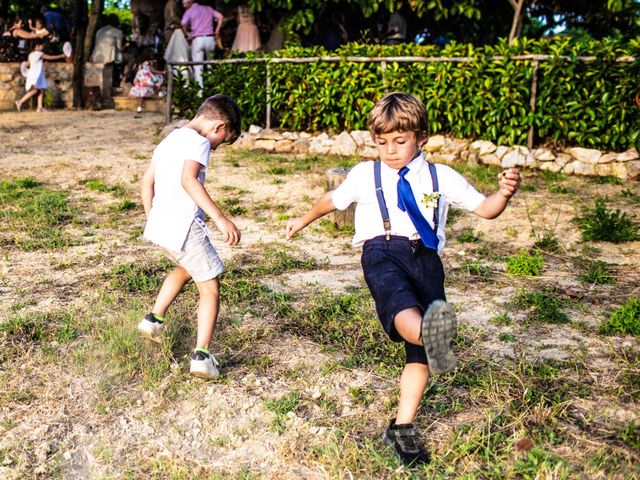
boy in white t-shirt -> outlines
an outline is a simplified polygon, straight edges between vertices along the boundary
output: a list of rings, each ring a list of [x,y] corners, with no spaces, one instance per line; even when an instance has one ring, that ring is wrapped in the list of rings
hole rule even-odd
[[[456,359],[450,348],[450,341],[456,330],[456,319],[453,311],[445,300],[443,267],[438,254],[445,245],[444,227],[449,204],[467,209],[483,218],[494,218],[501,214],[519,186],[520,176],[517,169],[505,170],[500,176],[498,192],[486,198],[478,192],[459,174],[448,166],[427,163],[420,148],[427,138],[427,113],[421,101],[413,95],[395,92],[387,95],[376,104],[369,117],[369,129],[378,149],[381,162],[364,162],[355,166],[337,189],[322,196],[306,214],[287,223],[286,234],[288,239],[315,220],[337,209],[343,210],[356,201],[354,246],[363,246],[361,262],[365,279],[375,301],[377,313],[384,329],[392,341],[404,342],[407,359],[400,380],[400,396],[397,415],[390,422],[383,435],[384,442],[393,447],[404,464],[415,465],[428,462],[430,457],[418,444],[413,422],[430,374],[438,374],[455,369]]]
[[[219,375],[217,361],[208,350],[217,318],[219,306],[219,284],[218,275],[224,271],[224,267],[211,243],[204,219],[205,212],[222,234],[225,242],[231,246],[240,242],[240,231],[225,216],[213,201],[204,187],[204,182],[211,149],[215,150],[219,145],[235,141],[240,131],[240,110],[230,97],[223,95],[215,95],[206,99],[197,111],[195,118],[182,128],[174,130],[156,147],[150,164],[143,177],[141,193],[147,220],[143,237],[162,247],[178,265],[166,278],[151,312],[144,317],[137,327],[145,337],[160,344],[167,309],[175,299],[186,282],[193,278],[199,292],[197,342],[191,358],[190,373],[201,378],[209,379]]]

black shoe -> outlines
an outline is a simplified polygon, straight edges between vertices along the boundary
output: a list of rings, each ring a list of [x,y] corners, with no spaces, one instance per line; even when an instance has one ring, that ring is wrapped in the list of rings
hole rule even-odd
[[[417,443],[417,436],[413,424],[402,424],[396,425],[395,419],[392,419],[389,424],[383,435],[383,442],[389,446],[393,445],[396,453],[404,465],[410,466],[416,466],[430,462],[430,458],[428,452],[422,450]]]

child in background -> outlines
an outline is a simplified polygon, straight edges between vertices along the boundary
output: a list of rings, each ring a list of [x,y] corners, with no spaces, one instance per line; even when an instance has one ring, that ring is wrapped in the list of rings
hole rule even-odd
[[[343,210],[356,201],[354,246],[363,246],[361,261],[366,282],[375,301],[377,313],[384,329],[392,341],[405,343],[406,361],[400,380],[400,395],[397,416],[390,421],[383,435],[384,443],[393,447],[403,463],[409,465],[429,462],[429,455],[419,445],[413,422],[430,374],[438,374],[455,369],[456,359],[449,346],[457,325],[453,310],[445,300],[443,266],[438,254],[444,246],[447,208],[449,204],[466,209],[483,218],[491,219],[500,215],[518,188],[520,177],[517,169],[509,169],[500,176],[498,192],[486,198],[449,166],[427,163],[420,148],[427,138],[427,112],[421,101],[411,94],[391,93],[382,98],[372,110],[369,120],[369,130],[376,144],[381,162],[363,162],[355,166],[337,189],[322,196],[308,213],[287,223],[286,232],[287,240],[315,220],[337,209]]]
[[[209,161],[210,151],[225,143],[232,143],[238,137],[240,130],[240,110],[232,99],[224,95],[215,95],[205,100],[198,110],[195,117],[184,127],[175,130],[162,141],[154,151],[151,163],[142,180],[142,199],[147,219],[143,237],[158,245],[176,262],[177,266],[165,279],[152,310],[139,323],[138,328],[142,335],[160,344],[167,309],[173,302],[186,282],[193,278],[199,293],[196,347],[191,357],[190,372],[194,376],[209,379],[219,375],[216,360],[208,350],[216,323],[219,306],[219,284],[218,275],[224,271],[224,267],[210,241],[209,231],[204,222],[204,213],[208,215],[223,235],[224,241],[231,246],[240,242],[240,233],[234,224],[228,220],[213,201],[204,187],[205,176]]]
[[[26,83],[25,87],[27,92],[24,96],[15,102],[16,108],[20,112],[21,108],[25,101],[37,94],[37,112],[44,111],[43,104],[44,96],[47,86],[44,69],[44,60],[57,60],[65,58],[65,54],[53,55],[48,55],[43,53],[46,43],[45,39],[38,39],[34,41],[34,50],[29,54],[28,61],[29,69],[26,78]]]
[[[30,18],[28,21],[29,27],[32,33],[36,35],[38,38],[42,38],[47,37],[50,33],[45,26],[43,18],[38,17],[35,21],[35,26]]]
[[[135,76],[132,87],[129,93],[130,97],[136,97],[140,99],[136,111],[139,113],[143,111],[143,103],[145,97],[150,97],[157,94],[161,96],[160,89],[164,79],[164,72],[157,69],[157,61],[153,58],[147,58],[140,63]]]

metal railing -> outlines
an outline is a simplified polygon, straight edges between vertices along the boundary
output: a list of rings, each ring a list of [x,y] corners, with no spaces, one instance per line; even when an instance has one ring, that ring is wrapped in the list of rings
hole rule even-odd
[[[385,79],[384,74],[388,63],[469,63],[475,61],[477,57],[431,57],[411,56],[395,57],[326,56],[322,57],[296,57],[270,58],[265,57],[251,58],[238,58],[202,61],[198,62],[167,62],[167,75],[168,79],[165,124],[170,123],[172,116],[173,74],[173,67],[204,65],[237,64],[266,64],[266,78],[265,82],[266,100],[265,125],[267,129],[271,129],[271,79],[270,64],[323,62],[330,63],[346,62],[359,63],[381,63],[382,84],[385,85]],[[547,55],[529,54],[531,55],[493,56],[491,60],[497,62],[507,60],[532,62],[533,70],[530,88],[530,107],[533,114],[536,110],[536,106],[538,79],[538,71],[540,62],[557,59],[585,62],[590,62],[598,60],[598,56],[585,56]],[[528,133],[528,147],[532,149],[535,132],[534,126],[531,126]],[[636,61],[636,57],[625,56],[616,58],[617,63],[628,63]]]

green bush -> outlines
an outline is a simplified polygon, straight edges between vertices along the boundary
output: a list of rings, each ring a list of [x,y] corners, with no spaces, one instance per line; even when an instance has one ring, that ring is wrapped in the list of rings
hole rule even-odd
[[[522,248],[516,255],[509,256],[506,263],[506,269],[509,274],[521,276],[538,276],[544,265],[544,261],[542,255],[538,252],[531,254]]]
[[[405,56],[475,57],[472,62],[387,63],[384,71],[380,63],[326,62],[270,64],[272,126],[293,130],[364,129],[369,113],[375,102],[387,91],[401,90],[417,94],[428,108],[430,132],[450,133],[455,136],[481,138],[504,144],[526,144],[529,126],[535,125],[540,142],[550,141],[618,151],[640,145],[640,130],[634,127],[640,122],[640,111],[633,102],[640,70],[640,62],[616,62],[614,58],[625,55],[639,56],[640,44],[636,41],[625,44],[613,40],[583,41],[559,37],[537,40],[521,39],[513,45],[502,42],[496,45],[477,47],[454,42],[442,48],[409,44],[394,46],[348,44],[331,53],[319,48],[292,47],[274,52],[273,57],[354,56],[380,57]],[[265,125],[267,64],[219,64],[208,69],[204,76],[206,95],[223,92],[237,99],[243,114],[244,127],[252,123]],[[191,117],[201,100],[197,86],[176,79],[172,106],[177,114]],[[534,66],[531,60],[510,60],[514,55],[549,54],[558,58],[539,63],[538,99],[535,114],[530,109],[530,89]],[[575,61],[575,56],[594,55],[598,59],[591,62]],[[504,60],[494,61],[493,56],[502,56]]]
[[[640,336],[640,298],[632,297],[623,305],[612,313],[608,320],[602,323],[600,327],[600,333],[607,334],[612,334],[616,333],[627,334],[636,336]]]
[[[575,221],[582,231],[582,240],[587,241],[591,240],[598,241],[604,241],[618,243],[636,240],[640,238],[639,232],[640,226],[634,219],[618,209],[614,211],[607,207],[608,197],[597,196],[592,207],[586,208],[582,216],[576,217]]]

